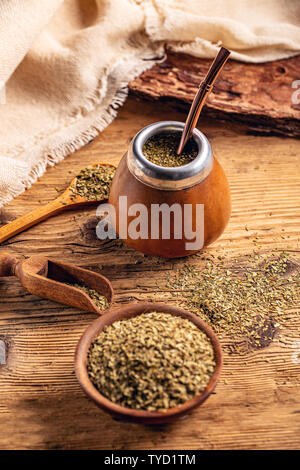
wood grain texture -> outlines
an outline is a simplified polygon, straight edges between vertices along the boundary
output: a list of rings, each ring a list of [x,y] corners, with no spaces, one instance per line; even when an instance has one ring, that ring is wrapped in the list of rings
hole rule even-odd
[[[207,100],[203,112],[211,117],[228,121],[242,122],[246,124],[249,130],[264,134],[275,134],[289,136],[300,136],[300,104],[293,103],[292,96],[297,90],[291,86],[293,82],[299,80],[300,72],[300,55],[293,58],[261,64],[246,64],[230,60],[226,64],[210,95]],[[183,54],[169,53],[165,62],[156,65],[131,82],[130,89],[139,96],[154,100],[173,100],[184,103],[191,103],[201,80],[203,79],[211,63],[211,60],[197,58]]]
[[[0,366],[0,449],[7,449],[285,449],[300,448],[300,363],[296,357],[300,339],[300,317],[295,310],[290,312],[290,319],[281,327],[281,339],[262,349],[245,349],[245,355],[234,354],[234,339],[226,338],[222,341],[224,352],[224,368],[215,392],[205,404],[185,419],[163,427],[148,427],[115,421],[100,410],[85,396],[75,378],[73,360],[75,348],[81,334],[96,316],[37,297],[25,292],[16,278],[1,278],[0,283],[0,340],[6,343],[7,363]],[[211,141],[215,153],[226,171],[232,191],[233,214],[224,233],[208,250],[212,254],[226,253],[234,258],[257,247],[262,251],[287,248],[295,259],[300,252],[300,141],[293,139],[247,135],[245,126],[229,124],[225,126],[207,118],[201,120],[201,128]],[[166,278],[187,260],[168,260],[146,257],[117,241],[99,242],[95,237],[95,208],[58,215],[5,242],[0,248],[20,257],[38,254],[55,257],[104,274],[111,280],[116,294],[115,305],[141,300],[146,301],[151,297],[174,304],[177,300],[166,288]],[[185,115],[166,105],[162,106],[138,101],[131,98],[121,110],[116,120],[94,141],[46,173],[32,188],[5,207],[1,214],[3,224],[57,197],[55,187],[63,191],[72,176],[85,165],[99,161],[118,163],[131,138],[142,127],[154,121],[169,119],[184,120]],[[199,259],[194,255],[190,262],[197,264]]]

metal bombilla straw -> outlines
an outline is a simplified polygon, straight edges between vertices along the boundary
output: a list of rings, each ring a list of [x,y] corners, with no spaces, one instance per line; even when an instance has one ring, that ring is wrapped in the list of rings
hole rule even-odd
[[[221,47],[220,51],[214,60],[205,78],[201,83],[192,103],[185,125],[177,151],[177,155],[181,154],[197,123],[201,111],[208,94],[212,91],[213,86],[218,76],[226,62],[230,54],[230,51],[223,47]]]

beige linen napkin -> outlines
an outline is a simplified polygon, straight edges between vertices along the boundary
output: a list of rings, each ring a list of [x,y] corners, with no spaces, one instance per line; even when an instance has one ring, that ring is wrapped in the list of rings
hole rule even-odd
[[[213,57],[221,43],[233,51],[232,57],[241,60],[258,62],[292,56],[300,52],[300,2],[296,0],[229,0],[223,1],[209,0],[97,0],[0,0],[0,82],[5,86],[0,94],[0,130],[0,207],[27,188],[45,171],[47,164],[53,165],[94,137],[110,123],[115,116],[118,108],[126,99],[128,82],[163,58],[165,45],[173,50],[186,52],[201,57]]]
[[[147,0],[145,4],[147,9],[146,16],[146,30],[153,40],[160,40],[167,41],[172,50],[186,53],[203,58],[215,56],[220,44],[232,50],[231,58],[247,62],[264,62],[293,56],[300,53],[300,0],[155,0],[151,1]]]

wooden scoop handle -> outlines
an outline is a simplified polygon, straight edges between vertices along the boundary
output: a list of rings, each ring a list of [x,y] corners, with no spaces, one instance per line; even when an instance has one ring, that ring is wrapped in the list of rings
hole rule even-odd
[[[0,277],[10,276],[14,276],[15,272],[15,267],[18,262],[17,260],[8,253],[7,252],[3,252],[1,253],[0,254]]]
[[[7,224],[0,228],[0,243],[23,231],[36,224],[43,220],[47,219],[51,215],[53,215],[63,210],[65,207],[62,203],[62,198],[58,198],[54,200],[43,206],[39,207],[33,211]]]

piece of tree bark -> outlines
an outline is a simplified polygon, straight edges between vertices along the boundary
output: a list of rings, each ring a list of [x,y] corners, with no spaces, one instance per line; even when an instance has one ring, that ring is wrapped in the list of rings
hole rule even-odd
[[[300,92],[296,92],[300,87],[300,55],[293,58],[260,64],[247,64],[230,60],[226,64],[222,72],[206,102],[203,113],[215,118],[243,122],[252,131],[265,134],[276,134],[295,137],[300,137],[300,102]],[[191,103],[200,82],[208,70],[211,60],[197,58],[183,54],[169,53],[166,61],[153,67],[130,83],[130,90],[135,94],[147,98],[157,100],[174,100],[178,102]],[[293,82],[297,88],[292,87]]]

